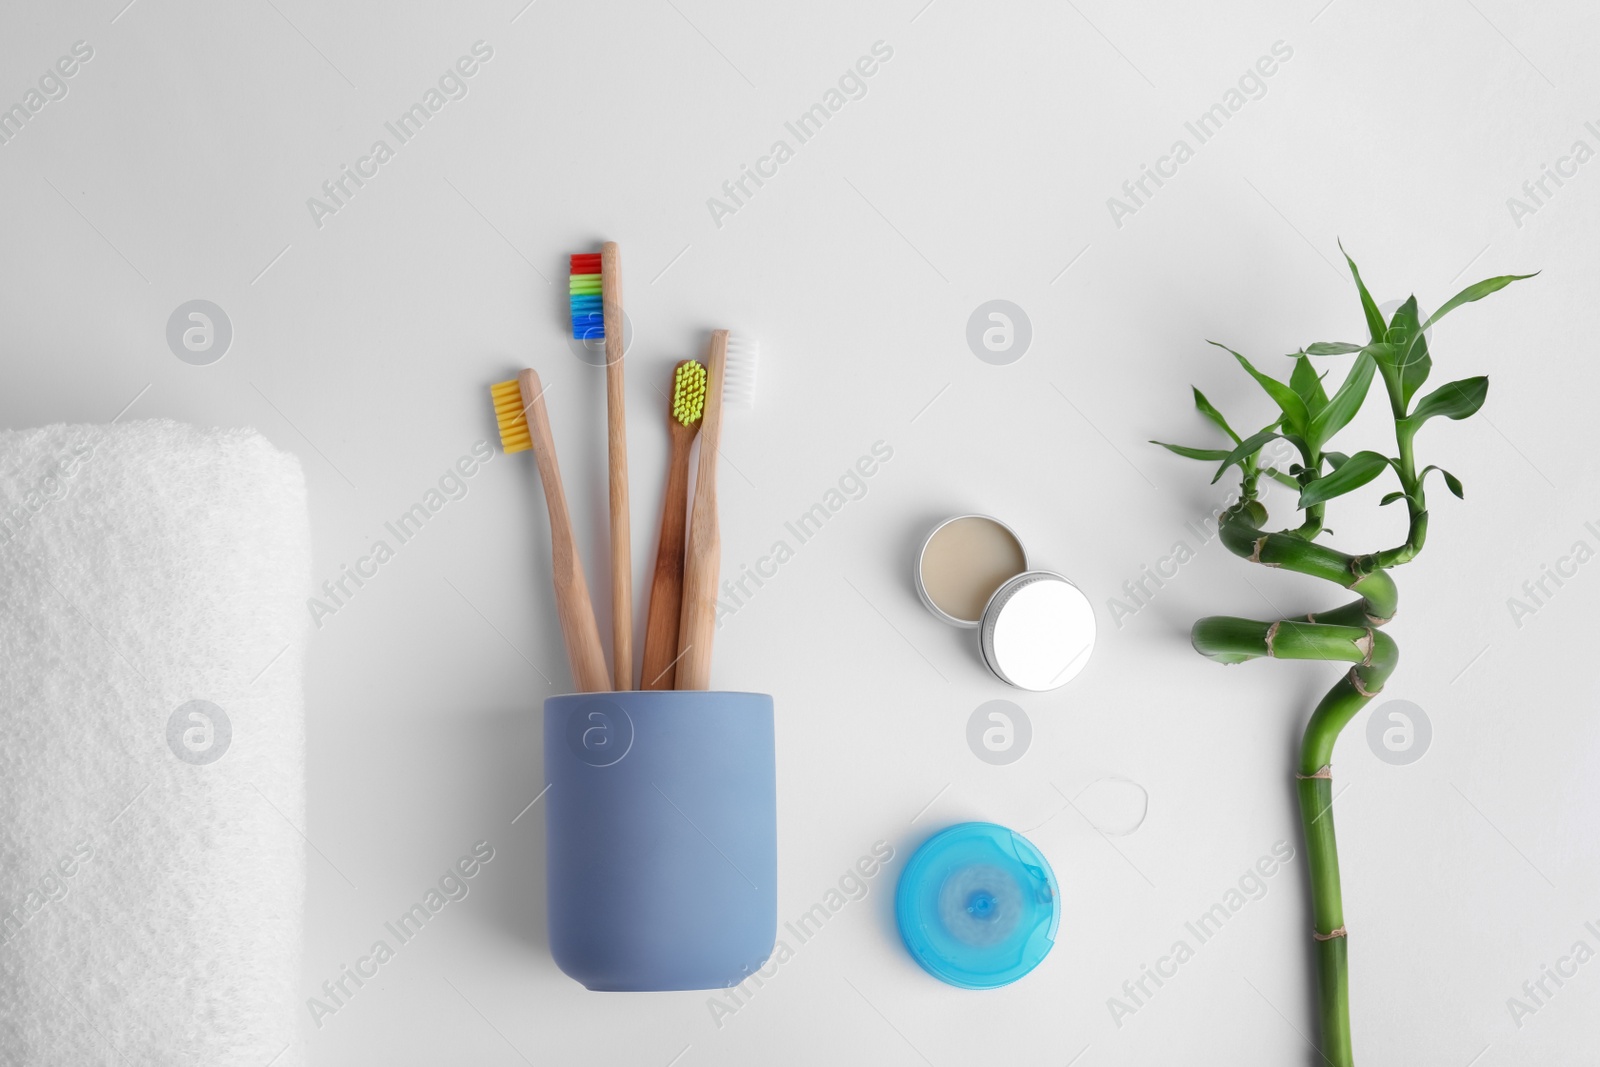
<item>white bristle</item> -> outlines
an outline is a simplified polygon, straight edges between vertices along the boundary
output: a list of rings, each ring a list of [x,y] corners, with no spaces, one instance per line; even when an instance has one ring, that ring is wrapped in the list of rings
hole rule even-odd
[[[724,404],[747,408],[754,407],[757,365],[759,354],[759,342],[752,336],[731,332],[728,339],[723,390]]]

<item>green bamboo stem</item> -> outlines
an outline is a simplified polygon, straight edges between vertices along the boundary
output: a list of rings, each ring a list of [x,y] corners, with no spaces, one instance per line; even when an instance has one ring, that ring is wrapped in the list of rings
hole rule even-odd
[[[1219,531],[1221,542],[1234,554],[1269,567],[1280,567],[1336,583],[1362,596],[1373,625],[1381,625],[1393,618],[1397,605],[1397,591],[1392,578],[1382,571],[1361,564],[1373,557],[1357,557],[1302,539],[1291,533],[1267,533],[1234,516],[1225,519]]]
[[[1354,664],[1318,704],[1305,729],[1296,777],[1310,881],[1322,1054],[1333,1067],[1353,1067],[1349,1017],[1348,952],[1332,806],[1331,758],[1339,733],[1382,687],[1398,662],[1398,645],[1377,628],[1392,619],[1397,609],[1397,589],[1387,572],[1371,569],[1371,557],[1355,557],[1301,539],[1293,533],[1266,533],[1252,526],[1239,512],[1225,518],[1220,539],[1235,554],[1268,567],[1278,567],[1332,581],[1359,594],[1361,598],[1329,612],[1269,622],[1222,616],[1202,618],[1195,623],[1190,636],[1196,649],[1215,661],[1232,664],[1259,658],[1319,660]]]
[[[1332,806],[1331,759],[1340,732],[1385,684],[1399,660],[1396,643],[1378,630],[1397,614],[1397,590],[1387,571],[1414,559],[1425,545],[1429,520],[1423,484],[1431,465],[1418,472],[1414,449],[1416,433],[1432,418],[1460,420],[1477,413],[1488,391],[1487,377],[1464,378],[1419,395],[1431,369],[1426,330],[1447,313],[1534,275],[1501,275],[1469,285],[1423,320],[1414,295],[1385,318],[1347,254],[1371,343],[1317,342],[1292,354],[1296,364],[1287,382],[1260,371],[1243,355],[1222,345],[1274,401],[1278,414],[1258,432],[1243,437],[1196,387],[1195,408],[1225,433],[1233,446],[1211,449],[1154,442],[1179,455],[1207,462],[1221,461],[1212,482],[1236,465],[1241,475],[1239,500],[1219,517],[1220,539],[1230,551],[1256,564],[1322,578],[1354,593],[1357,599],[1331,610],[1267,622],[1230,617],[1210,617],[1197,620],[1190,635],[1197,650],[1219,663],[1234,664],[1260,658],[1319,660],[1353,664],[1320,701],[1305,727],[1296,776],[1309,871],[1323,1058],[1332,1067],[1353,1067],[1348,988],[1348,940],[1344,922]],[[1324,504],[1373,481],[1388,468],[1397,476],[1400,488],[1381,503],[1405,499],[1409,522],[1404,542],[1391,548],[1355,557],[1312,542],[1325,531]],[[1364,451],[1349,456],[1325,448],[1365,403],[1374,375],[1381,379],[1395,426],[1395,454]],[[1264,476],[1299,492],[1300,526],[1273,533],[1262,532],[1268,513],[1258,498],[1258,481]],[[1326,391],[1311,357],[1359,353],[1343,383]],[[1284,470],[1262,463],[1262,446],[1275,438],[1292,445],[1299,459]],[[1442,472],[1448,488],[1459,498],[1464,491],[1453,474]]]

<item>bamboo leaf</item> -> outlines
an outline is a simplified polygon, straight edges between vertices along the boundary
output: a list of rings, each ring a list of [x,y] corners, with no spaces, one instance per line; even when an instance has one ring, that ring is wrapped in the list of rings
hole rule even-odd
[[[1353,363],[1349,373],[1326,406],[1313,417],[1306,435],[1311,448],[1318,450],[1353,419],[1367,396],[1376,366],[1374,358],[1364,351]]]
[[[1386,326],[1381,313],[1363,282],[1356,265],[1343,248],[1341,240],[1339,247],[1346,260],[1358,289],[1364,314],[1373,343],[1382,340],[1386,331]]]
[[[1436,465],[1430,465],[1424,468],[1419,478],[1419,482],[1425,479],[1430,471],[1438,470],[1443,476],[1450,491],[1459,499],[1464,499],[1464,490],[1461,482],[1451,473]]]
[[[1393,314],[1385,341],[1398,347],[1392,364],[1400,373],[1402,403],[1408,405],[1411,398],[1429,375],[1432,363],[1424,330],[1420,323],[1416,299],[1412,294]]]
[[[1242,438],[1234,431],[1222,415],[1197,387],[1192,387],[1196,408],[1207,418],[1222,429],[1237,444]]]
[[[1261,431],[1244,440],[1225,456],[1212,480],[1212,484],[1216,483],[1231,465],[1240,464],[1242,468],[1245,461],[1258,452],[1266,443],[1283,435],[1271,427]]]
[[[1380,502],[1380,506],[1386,506],[1399,500],[1404,498],[1406,494],[1402,491],[1392,491],[1384,496]]]
[[[1297,491],[1300,489],[1300,483],[1295,477],[1273,468],[1266,468],[1262,472],[1282,484]]]
[[[1432,364],[1431,357],[1424,351],[1419,359],[1414,357],[1401,371],[1401,390],[1403,403],[1408,404],[1430,373]]]
[[[1218,449],[1207,449],[1173,444],[1153,440],[1149,442],[1158,445],[1178,455],[1188,458],[1207,461],[1215,461],[1225,459],[1229,454],[1228,450]]]
[[[1365,346],[1356,343],[1336,342],[1316,342],[1296,352],[1288,355],[1295,357],[1303,355],[1312,356],[1323,356],[1345,354],[1362,351]]]
[[[1231,353],[1244,368],[1268,394],[1278,406],[1283,415],[1283,421],[1285,428],[1297,434],[1304,434],[1309,420],[1309,414],[1305,403],[1290,386],[1257,370],[1243,355],[1217,342],[1211,341],[1209,343]]]
[[[1503,288],[1516,281],[1535,277],[1539,272],[1527,275],[1511,275],[1489,278],[1470,285],[1449,300],[1429,317],[1423,328],[1428,328],[1451,311],[1467,303],[1474,302]]]
[[[1351,456],[1334,471],[1311,482],[1302,489],[1298,505],[1304,509],[1347,493],[1371,481],[1389,467],[1389,460],[1380,454],[1364,450]]]
[[[1313,418],[1327,405],[1328,399],[1322,384],[1321,377],[1307,357],[1302,355],[1296,361],[1290,380],[1290,386],[1306,405],[1309,415]]]
[[[1428,419],[1437,416],[1443,416],[1455,420],[1465,419],[1478,411],[1485,401],[1488,388],[1488,377],[1478,376],[1447,383],[1422,398],[1407,418],[1414,426],[1419,426]]]

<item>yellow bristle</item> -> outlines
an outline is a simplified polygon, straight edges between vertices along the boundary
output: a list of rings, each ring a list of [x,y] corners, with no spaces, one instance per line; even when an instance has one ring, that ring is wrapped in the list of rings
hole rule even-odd
[[[689,360],[678,367],[674,377],[672,404],[672,416],[683,426],[691,426],[702,419],[706,394],[707,371],[701,363]]]
[[[491,386],[491,395],[494,407],[503,451],[507,454],[530,449],[532,445],[530,431],[518,381],[511,380]]]

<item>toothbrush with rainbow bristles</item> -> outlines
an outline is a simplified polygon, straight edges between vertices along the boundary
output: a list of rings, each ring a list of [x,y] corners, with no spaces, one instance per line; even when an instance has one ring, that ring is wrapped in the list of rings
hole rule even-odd
[[[704,366],[695,360],[683,360],[674,367],[669,419],[669,460],[657,554],[648,603],[640,682],[643,689],[669,690],[675,688],[684,565],[690,458],[693,443],[701,425],[705,402],[707,374]]]
[[[603,340],[606,364],[610,534],[610,567],[613,623],[613,675],[617,691],[633,689],[633,630],[631,545],[629,512],[624,379],[623,374],[624,332],[620,274],[620,254],[616,242],[605,242],[599,254],[573,254],[570,259],[569,297],[573,338],[580,341]]]

